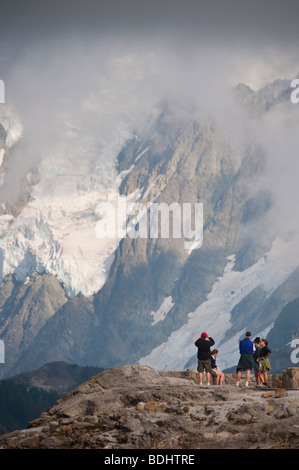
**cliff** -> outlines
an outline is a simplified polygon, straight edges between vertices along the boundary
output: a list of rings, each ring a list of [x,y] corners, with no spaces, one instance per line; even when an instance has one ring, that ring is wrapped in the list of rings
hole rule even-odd
[[[0,437],[0,448],[6,449],[186,449],[299,449],[299,389],[274,388],[266,390],[256,389],[254,382],[247,389],[243,385],[235,388],[229,376],[223,386],[199,386],[196,371],[170,372],[158,371],[148,366],[128,365],[102,372],[92,377],[81,385],[62,397],[55,406],[45,412],[37,419],[28,424],[28,428],[7,434]],[[291,375],[295,376],[298,372],[297,368]]]

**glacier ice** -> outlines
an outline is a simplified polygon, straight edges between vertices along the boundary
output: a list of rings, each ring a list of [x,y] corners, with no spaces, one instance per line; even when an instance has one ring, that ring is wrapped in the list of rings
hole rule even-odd
[[[99,239],[95,233],[96,217],[95,208],[102,201],[116,201],[121,178],[117,173],[114,165],[116,156],[124,144],[131,136],[128,127],[119,122],[115,129],[113,138],[105,140],[103,137],[96,139],[77,128],[72,134],[68,133],[63,143],[59,143],[53,151],[42,159],[38,169],[40,176],[39,182],[33,186],[30,200],[16,218],[7,214],[0,216],[0,229],[1,233],[0,246],[0,272],[1,278],[12,272],[18,280],[22,281],[33,272],[54,274],[62,284],[68,296],[73,297],[79,292],[88,296],[99,290],[107,279],[113,258],[113,254],[119,243],[119,239]],[[11,145],[22,136],[18,122],[11,116],[2,113],[1,118]]]
[[[166,297],[163,302],[159,308],[156,312],[152,311],[151,314],[153,316],[153,320],[151,324],[154,325],[160,321],[163,321],[168,313],[174,305],[173,301],[172,296],[168,296],[170,297]]]

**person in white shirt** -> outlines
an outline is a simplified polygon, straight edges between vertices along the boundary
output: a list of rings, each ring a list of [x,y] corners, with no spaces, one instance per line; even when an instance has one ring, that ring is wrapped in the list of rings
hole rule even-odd
[[[218,355],[218,351],[219,350],[215,349],[211,351],[211,362],[212,374],[215,378],[215,384],[218,385],[222,385],[224,380],[224,373],[220,371],[217,367],[216,362],[216,356]]]

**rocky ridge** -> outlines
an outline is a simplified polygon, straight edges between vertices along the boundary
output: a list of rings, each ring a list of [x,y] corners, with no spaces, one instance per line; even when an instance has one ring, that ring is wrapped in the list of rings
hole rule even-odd
[[[225,384],[221,386],[199,386],[196,370],[188,370],[180,372],[170,372],[158,371],[148,366],[129,365],[101,372],[62,397],[54,407],[42,413],[40,417],[28,424],[28,429],[18,430],[0,437],[0,448],[5,449],[241,449],[282,449],[299,448],[299,390],[278,388],[270,390],[256,389],[254,384],[247,388]]]

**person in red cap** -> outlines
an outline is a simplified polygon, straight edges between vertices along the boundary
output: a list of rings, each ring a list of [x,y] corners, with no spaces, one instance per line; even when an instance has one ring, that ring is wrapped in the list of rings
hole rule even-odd
[[[202,332],[200,339],[199,337],[195,343],[198,350],[197,355],[198,361],[198,365],[197,369],[199,373],[199,380],[201,386],[202,384],[203,374],[204,370],[206,373],[207,385],[210,386],[210,380],[212,371],[211,364],[211,356],[210,349],[215,343],[212,337],[210,337],[206,332]]]

